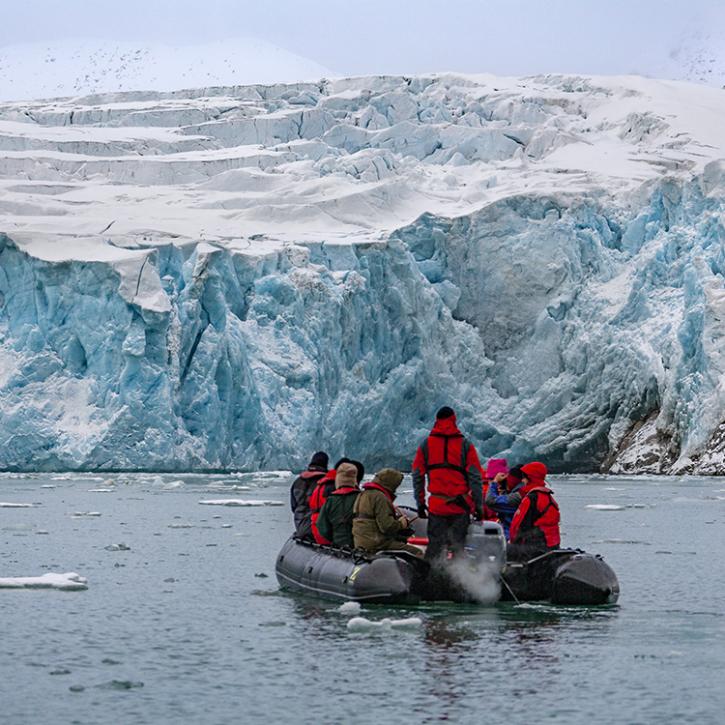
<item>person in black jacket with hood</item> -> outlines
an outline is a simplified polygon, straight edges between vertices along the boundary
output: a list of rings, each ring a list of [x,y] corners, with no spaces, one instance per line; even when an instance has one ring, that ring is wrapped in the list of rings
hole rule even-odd
[[[290,494],[291,509],[293,513],[296,533],[299,538],[312,539],[310,500],[312,493],[320,481],[327,474],[329,459],[327,453],[319,451],[313,455],[307,468],[296,478],[291,487]]]

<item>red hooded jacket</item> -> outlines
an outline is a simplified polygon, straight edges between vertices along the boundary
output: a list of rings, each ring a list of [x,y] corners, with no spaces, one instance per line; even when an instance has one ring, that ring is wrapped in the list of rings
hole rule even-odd
[[[557,548],[560,544],[560,514],[558,505],[553,497],[553,492],[547,487],[545,479],[547,472],[546,466],[539,462],[533,462],[521,467],[522,471],[528,480],[527,484],[520,489],[522,500],[512,520],[510,530],[510,541],[515,544],[532,545],[540,545],[544,548]]]
[[[455,415],[445,418],[437,419],[430,434],[417,450],[413,464],[412,472],[414,493],[418,508],[426,505],[426,475],[428,479],[428,508],[431,514],[444,516],[459,515],[463,513],[473,513],[475,508],[483,508],[481,467],[475,447],[461,433],[457,426]]]

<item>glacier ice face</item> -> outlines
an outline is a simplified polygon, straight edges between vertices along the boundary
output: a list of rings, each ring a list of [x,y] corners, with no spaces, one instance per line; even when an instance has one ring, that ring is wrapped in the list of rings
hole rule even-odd
[[[725,138],[711,122],[725,112],[725,101],[712,90],[633,79],[540,78],[516,80],[445,77],[350,79],[330,83],[208,89],[205,93],[129,94],[48,103],[0,105],[0,399],[0,469],[248,469],[296,467],[318,448],[361,458],[370,467],[407,465],[437,406],[451,402],[483,456],[540,457],[557,470],[722,471],[725,452],[723,362]],[[681,96],[701,103],[697,123]]]

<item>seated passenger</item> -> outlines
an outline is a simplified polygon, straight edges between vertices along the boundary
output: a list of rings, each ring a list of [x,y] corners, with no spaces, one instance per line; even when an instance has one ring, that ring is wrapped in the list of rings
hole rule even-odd
[[[336,468],[335,488],[322,506],[316,523],[319,533],[335,547],[353,547],[353,539],[352,528],[354,503],[359,493],[357,477],[358,469],[351,463],[342,463]]]
[[[423,557],[422,551],[416,547],[406,543],[398,537],[403,537],[409,523],[405,516],[397,512],[394,506],[395,492],[403,479],[403,474],[397,470],[386,468],[378,472],[371,483],[364,484],[354,503],[353,534],[355,548],[360,548],[372,553],[385,550],[402,550]]]
[[[510,529],[510,544],[507,548],[507,557],[512,560],[527,560],[551,549],[559,548],[560,540],[560,515],[558,506],[553,497],[553,493],[546,483],[545,478],[548,471],[542,462],[532,462],[520,467],[524,475],[523,484],[519,492],[522,498],[521,502],[513,518]]]
[[[523,476],[519,467],[508,470],[506,459],[491,459],[488,467],[496,472],[490,483],[488,494],[485,501],[487,507],[495,512],[504,530],[505,536],[508,541],[511,522],[515,513],[519,506],[522,498],[520,491],[523,486],[522,480]]]
[[[327,473],[329,459],[325,452],[319,451],[313,455],[307,468],[296,478],[291,487],[290,494],[291,509],[294,517],[295,533],[298,538],[312,539],[310,499],[314,490],[318,483]]]
[[[357,481],[359,485],[364,475],[364,467],[362,463],[343,457],[335,465],[318,483],[310,499],[310,514],[312,535],[316,543],[330,545],[331,541],[323,536],[319,531],[317,525],[319,514],[324,504],[329,496],[335,488],[336,471],[338,467],[344,463],[351,463],[357,468]]]

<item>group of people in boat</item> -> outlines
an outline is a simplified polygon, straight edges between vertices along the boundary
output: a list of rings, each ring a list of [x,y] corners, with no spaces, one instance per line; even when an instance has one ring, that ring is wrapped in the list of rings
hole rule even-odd
[[[432,430],[416,451],[412,466],[413,491],[419,519],[427,519],[427,544],[425,558],[431,561],[463,551],[471,519],[500,521],[507,538],[507,555],[510,560],[527,559],[560,546],[559,508],[546,481],[547,467],[537,460],[509,469],[506,459],[492,458],[483,469],[474,444],[458,429],[455,413],[452,408],[445,406],[438,410]],[[328,454],[318,451],[313,455],[309,465],[292,483],[291,502],[297,537],[341,548],[362,549],[369,553],[386,550],[405,550],[417,556],[423,556],[421,548],[406,543],[413,532],[409,525],[413,521],[395,506],[396,492],[403,479],[403,473],[393,468],[379,470],[370,482],[364,483],[365,470],[362,462],[342,457],[330,470]]]

